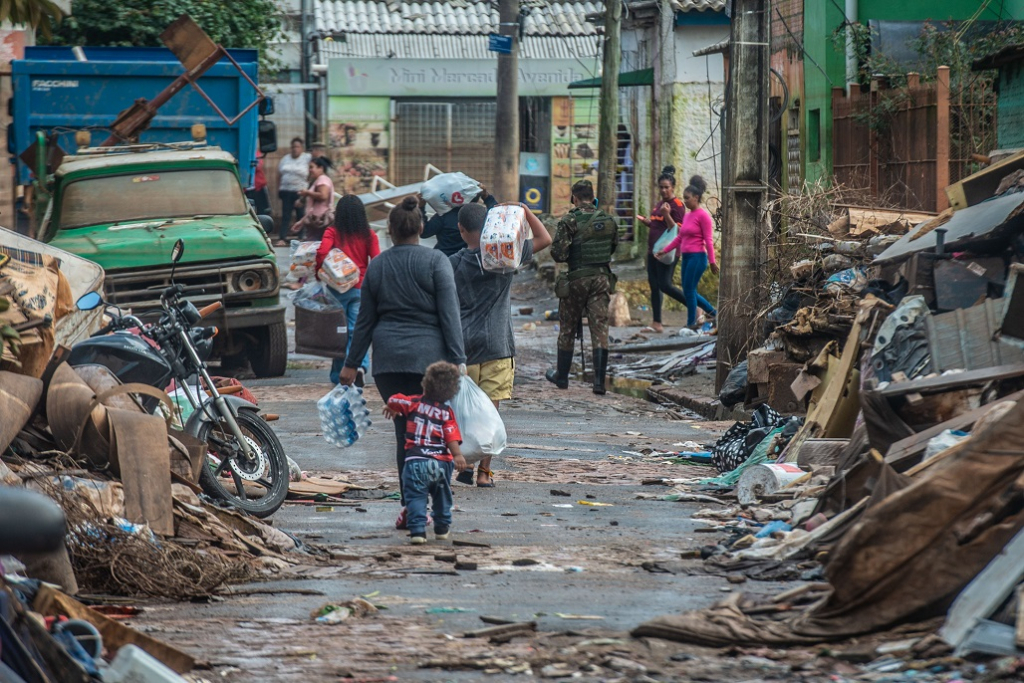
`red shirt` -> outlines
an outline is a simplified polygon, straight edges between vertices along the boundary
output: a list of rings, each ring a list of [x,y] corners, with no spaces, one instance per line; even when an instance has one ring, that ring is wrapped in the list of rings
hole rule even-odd
[[[355,238],[340,235],[333,225],[325,229],[316,257],[316,269],[319,271],[328,253],[335,248],[339,249],[347,255],[357,266],[359,270],[359,279],[353,288],[360,289],[370,260],[380,255],[379,241],[376,234],[371,230],[368,238]]]
[[[258,192],[266,188],[267,184],[264,169],[264,162],[262,152],[257,152],[257,160],[254,178],[254,185],[253,189]]]
[[[454,441],[461,443],[462,438],[452,409],[447,405],[425,400],[421,395],[411,396],[396,394],[388,400],[388,407],[393,411],[407,417],[406,438],[406,458],[432,458],[442,461],[452,461],[453,457],[446,444]]]

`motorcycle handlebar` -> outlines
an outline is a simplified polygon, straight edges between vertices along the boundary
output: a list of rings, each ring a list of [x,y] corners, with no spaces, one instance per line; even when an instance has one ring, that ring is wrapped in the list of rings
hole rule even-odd
[[[210,315],[222,309],[223,307],[223,303],[219,301],[207,305],[199,309],[200,318],[205,318]]]

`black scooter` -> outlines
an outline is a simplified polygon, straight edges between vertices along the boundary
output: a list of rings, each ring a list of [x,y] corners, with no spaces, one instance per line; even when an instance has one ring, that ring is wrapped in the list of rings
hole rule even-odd
[[[161,315],[156,323],[148,324],[104,301],[98,293],[89,293],[79,299],[76,306],[82,311],[104,306],[111,322],[90,338],[73,346],[68,363],[73,366],[100,365],[107,368],[123,383],[141,383],[165,390],[172,381],[185,395],[194,410],[184,423],[184,431],[207,444],[207,462],[200,475],[200,485],[208,495],[223,500],[257,517],[268,517],[280,508],[287,494],[289,477],[287,457],[281,444],[255,405],[238,397],[220,395],[208,372],[206,362],[212,350],[216,327],[195,327],[203,318],[221,307],[219,302],[199,310],[183,296],[185,287],[173,283],[173,268],[184,254],[184,243],[179,238],[172,250],[171,284],[161,295]],[[155,412],[160,404],[155,398],[144,397],[141,404],[148,412]]]

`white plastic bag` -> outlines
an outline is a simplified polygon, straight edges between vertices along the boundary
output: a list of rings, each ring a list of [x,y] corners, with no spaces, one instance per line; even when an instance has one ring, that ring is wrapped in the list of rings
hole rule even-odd
[[[438,214],[444,214],[474,200],[481,191],[479,183],[460,172],[440,174],[432,177],[422,184],[420,193],[423,198],[433,209]]]
[[[969,438],[971,434],[958,430],[945,430],[928,441],[922,462],[929,460],[944,451],[956,445],[965,439]]]
[[[468,376],[464,375],[460,378],[459,391],[450,402],[463,440],[460,448],[468,464],[474,464],[485,457],[501,455],[507,444],[506,429],[498,411],[485,393]]]
[[[528,231],[524,208],[516,205],[498,205],[488,211],[481,233],[480,245],[483,270],[505,273],[514,271],[519,268]]]
[[[671,242],[675,240],[678,235],[678,226],[674,225],[664,233],[656,242],[653,248],[653,253],[660,262],[670,265],[674,263],[678,257],[678,248],[672,250],[672,251],[660,256],[658,254],[666,248]]]
[[[359,281],[359,268],[341,249],[334,248],[327,255],[318,274],[318,279],[332,289],[340,293],[344,293],[351,289]]]

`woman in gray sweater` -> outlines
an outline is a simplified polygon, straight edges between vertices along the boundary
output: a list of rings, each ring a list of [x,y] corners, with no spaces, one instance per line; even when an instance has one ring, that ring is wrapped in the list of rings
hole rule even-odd
[[[360,309],[351,343],[340,378],[341,384],[353,384],[361,360],[372,344],[372,373],[384,404],[396,393],[413,395],[422,393],[421,382],[427,366],[441,359],[461,366],[466,362],[460,316],[460,306],[452,268],[447,257],[439,251],[420,246],[419,241],[424,226],[416,197],[408,196],[389,213],[388,230],[393,246],[369,262],[362,285]],[[394,419],[396,441],[396,457],[400,483],[405,457],[406,419],[400,415]],[[396,524],[396,528],[405,528],[405,502],[403,493],[403,509]]]

